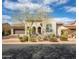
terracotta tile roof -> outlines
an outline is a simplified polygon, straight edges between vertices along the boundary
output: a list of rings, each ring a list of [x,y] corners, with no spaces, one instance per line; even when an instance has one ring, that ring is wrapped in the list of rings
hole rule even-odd
[[[74,22],[72,23],[71,23],[65,26],[66,27],[70,29],[76,29],[76,23]]]
[[[17,29],[24,29],[26,27],[24,26],[12,26],[12,28]]]
[[[59,22],[55,23],[58,25],[63,25],[65,23]]]
[[[12,24],[11,27],[11,28],[18,29],[24,29],[25,27],[24,23],[14,23],[16,24]]]

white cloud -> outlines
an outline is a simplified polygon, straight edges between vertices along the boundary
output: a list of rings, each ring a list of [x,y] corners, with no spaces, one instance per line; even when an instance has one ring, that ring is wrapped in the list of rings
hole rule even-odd
[[[61,22],[66,23],[71,22],[76,20],[71,18],[65,17],[61,17],[59,18],[52,18],[57,22]]]
[[[64,4],[68,2],[68,0],[43,0],[43,3],[39,4],[40,3],[32,3],[31,0],[18,0],[18,2],[14,2],[7,0],[5,0],[5,2],[3,4],[5,8],[12,10],[20,10],[24,12],[25,11],[29,9],[30,10],[31,10],[43,9],[43,11],[49,12],[53,12],[53,8],[52,10],[47,4],[54,3],[58,5],[60,4]],[[73,9],[69,10],[72,11],[72,10]]]
[[[6,7],[5,8],[9,9],[14,9],[15,8],[15,7],[14,3],[9,2],[11,1],[5,0],[6,1],[2,4]],[[14,7],[14,8],[13,8],[13,7]]]
[[[18,0],[20,1],[20,3],[16,2],[17,3],[13,2],[9,1],[10,0],[5,0],[4,5],[5,8],[13,10],[26,8],[35,9],[40,7],[42,5],[38,4],[29,2],[23,3],[22,4],[22,0]],[[23,2],[25,1],[27,0],[23,0]]]
[[[12,23],[9,21],[11,18],[11,17],[7,15],[2,15],[2,22],[5,23]]]
[[[45,12],[52,12],[55,11],[48,6],[43,6],[38,10],[41,10]]]
[[[57,4],[64,4],[68,2],[70,0],[58,0]]]
[[[76,7],[71,6],[67,6],[63,8],[67,9],[66,10],[66,12],[76,12]]]
[[[30,3],[26,5],[28,8],[33,9],[37,9],[41,7],[41,5],[39,4],[34,3]]]
[[[5,0],[5,2],[3,4],[5,8],[13,10],[20,9],[21,9],[22,5],[16,2],[12,2],[8,0]]]
[[[27,8],[30,7],[30,3],[25,4],[14,2],[8,1],[10,0],[5,0],[5,2],[3,4],[5,8],[12,10],[23,10],[26,6]]]
[[[40,7],[42,5],[36,4],[34,2],[34,4],[30,2],[24,3],[19,3],[15,2],[17,3],[13,2],[9,1],[10,0],[5,0],[4,5],[5,8],[13,10],[17,10],[18,8],[18,10],[26,8],[35,9]]]
[[[29,0],[18,0],[18,2],[22,3],[26,3],[31,1]]]
[[[57,0],[44,0],[44,4],[48,4],[53,3],[59,1]]]
[[[6,19],[11,19],[11,17],[7,15],[2,15],[3,20]]]
[[[63,4],[67,3],[69,1],[67,0],[44,0],[44,4],[46,4],[55,3],[56,5]]]
[[[52,12],[53,11],[50,7],[45,5],[45,7],[43,4],[33,3],[28,1],[30,0],[25,0],[21,1],[23,0],[17,0],[20,1],[15,3],[15,2],[8,1],[10,0],[5,0],[4,5],[5,8],[13,10],[21,10],[23,12],[29,9],[30,10],[34,10],[41,9],[46,12]],[[24,3],[25,2],[27,3]]]

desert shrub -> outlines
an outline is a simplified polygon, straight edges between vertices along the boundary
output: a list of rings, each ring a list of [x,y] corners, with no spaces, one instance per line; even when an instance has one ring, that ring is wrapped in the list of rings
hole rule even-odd
[[[36,36],[35,35],[31,35],[30,38],[31,43],[32,42],[36,42]]]
[[[20,42],[24,42],[23,37],[19,36],[19,38]]]
[[[67,41],[67,37],[64,35],[63,34],[60,38],[61,41]]]
[[[57,42],[57,38],[56,38],[55,34],[50,34],[49,39],[49,41],[53,42]]]
[[[60,40],[63,41],[67,41],[68,39],[68,32],[66,31],[61,31],[63,32],[60,37]]]
[[[23,36],[24,41],[28,41],[28,36]]]
[[[22,39],[22,37],[19,37],[19,39]]]
[[[2,31],[2,36],[7,36],[11,34],[10,30],[8,31]]]
[[[37,37],[38,42],[39,41],[43,41],[42,37],[40,35],[38,36]]]
[[[18,34],[18,37],[21,42],[25,42],[28,41],[28,36],[19,36]]]
[[[49,37],[50,36],[44,36],[43,40],[48,41]]]

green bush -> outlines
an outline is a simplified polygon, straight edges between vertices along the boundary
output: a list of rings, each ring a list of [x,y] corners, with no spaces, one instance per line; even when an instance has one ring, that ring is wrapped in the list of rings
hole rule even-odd
[[[21,36],[18,37],[21,42],[25,42],[23,40],[23,37],[19,37]]]
[[[63,41],[67,41],[68,39],[68,32],[67,31],[63,31],[63,33],[61,35],[60,40]]]
[[[61,42],[62,41],[67,41],[67,37],[63,35],[60,37]]]
[[[38,42],[39,41],[43,41],[42,37],[40,35],[38,36],[37,37]]]
[[[28,36],[23,36],[24,41],[28,41]]]
[[[56,37],[55,34],[50,34],[49,39],[49,41],[54,42],[58,42]]]
[[[2,31],[2,36],[7,36],[11,34],[10,31]]]
[[[30,38],[31,43],[32,42],[36,42],[36,36],[32,35]]]
[[[48,41],[49,37],[50,36],[44,36],[43,40],[46,41]]]
[[[28,41],[28,36],[23,36],[23,37],[18,35],[18,39],[19,38],[21,42],[25,42]]]

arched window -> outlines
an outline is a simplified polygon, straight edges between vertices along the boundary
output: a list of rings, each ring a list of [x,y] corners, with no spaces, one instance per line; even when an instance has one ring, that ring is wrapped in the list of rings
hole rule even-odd
[[[47,24],[46,27],[46,32],[52,32],[52,24]]]
[[[41,27],[38,27],[38,33],[41,34]]]

